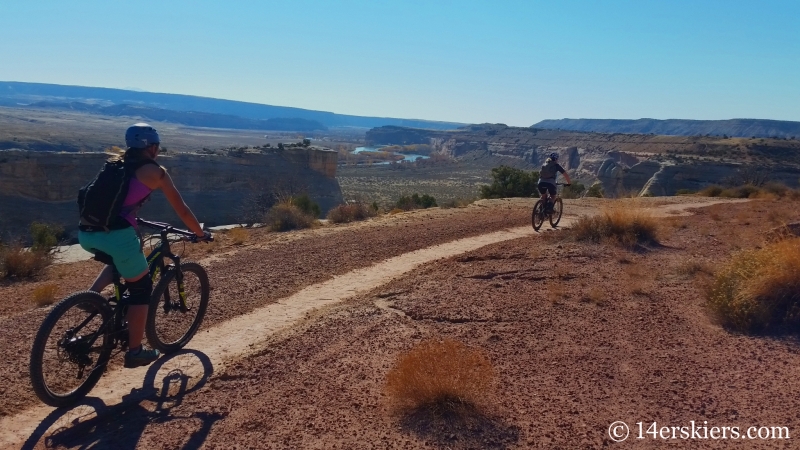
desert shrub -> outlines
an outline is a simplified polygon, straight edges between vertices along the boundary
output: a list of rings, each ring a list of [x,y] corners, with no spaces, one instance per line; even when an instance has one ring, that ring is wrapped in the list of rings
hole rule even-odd
[[[265,216],[264,221],[265,225],[272,231],[287,231],[295,229],[302,229],[311,227],[317,220],[296,206],[289,202],[281,202],[272,207]]]
[[[800,332],[800,238],[781,240],[756,250],[742,252],[734,256],[731,261],[718,272],[708,294],[708,305],[724,325],[736,331],[756,333],[767,332]]]
[[[581,183],[576,181],[569,186],[565,186],[562,191],[561,196],[566,199],[571,199],[580,198],[587,188]]]
[[[719,197],[734,198],[745,198],[756,197],[760,192],[760,188],[756,186],[752,185],[743,185],[741,186],[725,189],[720,193]]]
[[[364,220],[370,217],[377,215],[377,208],[372,207],[378,205],[369,206],[363,203],[357,202],[356,203],[342,204],[331,209],[327,215],[328,220],[333,223],[346,223]]]
[[[420,195],[415,193],[410,196],[405,195],[400,197],[396,203],[396,208],[406,211],[416,209],[425,209],[431,207],[436,207],[437,205],[435,198],[427,194]]]
[[[587,190],[585,195],[583,196],[586,197],[591,197],[602,198],[605,196],[602,187],[603,186],[599,183],[595,183]]]
[[[404,210],[399,208],[394,208],[388,212],[390,213],[388,214],[392,215],[404,212]]]
[[[291,197],[291,203],[305,213],[311,216],[316,219],[320,216],[321,212],[320,206],[309,197],[308,194],[303,194],[296,196]]]
[[[791,189],[784,184],[776,182],[768,182],[761,188],[765,191],[778,197],[782,197],[786,196],[790,193]]]
[[[506,166],[499,166],[491,170],[492,180],[492,185],[484,185],[480,187],[480,197],[485,199],[496,198],[521,197],[529,197],[533,194],[538,192],[537,188],[537,184],[539,180],[539,172],[535,171],[527,171]]]
[[[723,192],[723,188],[719,186],[715,185],[711,185],[699,191],[698,194],[702,196],[711,197],[718,197]]]
[[[656,220],[647,212],[637,209],[613,208],[601,211],[597,216],[581,216],[569,230],[568,234],[578,240],[586,240],[594,242],[612,242],[628,247],[632,247],[638,244],[644,245],[658,243],[657,236],[658,225]]]
[[[32,240],[32,249],[36,251],[52,251],[64,237],[64,229],[62,225],[34,222],[30,226],[30,232]]]
[[[227,234],[231,239],[232,243],[236,245],[241,245],[249,239],[249,235],[248,231],[243,228],[234,228],[229,230]]]
[[[51,264],[52,260],[52,254],[48,251],[25,249],[20,245],[16,244],[6,248],[0,249],[0,278],[8,277],[23,278],[31,278],[41,273],[44,268]]]
[[[440,207],[445,209],[452,208],[462,208],[467,206],[472,203],[473,203],[478,199],[474,198],[466,198],[468,199],[460,198],[456,198],[458,199],[453,199],[445,201],[444,203],[440,204]]]
[[[388,373],[385,388],[386,396],[400,409],[411,409],[429,406],[433,407],[456,403],[478,406],[485,402],[494,378],[494,373],[490,361],[483,351],[469,347],[457,341],[447,339],[443,341],[430,340],[422,342],[406,353],[400,356],[394,368]]]
[[[695,193],[695,191],[688,189],[680,189],[676,191],[675,195],[679,196],[684,195],[691,195]]]
[[[55,296],[58,290],[58,286],[55,284],[49,283],[38,287],[34,289],[33,293],[32,300],[35,305],[39,307],[47,306],[53,304],[55,301]]]

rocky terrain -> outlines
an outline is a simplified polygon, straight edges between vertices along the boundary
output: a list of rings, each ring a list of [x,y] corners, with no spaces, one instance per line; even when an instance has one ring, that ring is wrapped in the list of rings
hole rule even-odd
[[[245,247],[220,242],[207,257],[195,254],[210,271],[213,289],[208,320],[188,351],[137,371],[110,370],[90,398],[74,409],[56,410],[36,406],[26,384],[26,344],[46,311],[24,304],[34,286],[28,283],[0,286],[2,298],[11,299],[0,320],[15,325],[0,327],[10,357],[0,374],[3,380],[0,427],[1,448],[557,448],[606,448],[613,445],[652,448],[674,445],[684,448],[742,448],[790,448],[800,425],[796,372],[800,359],[796,339],[737,335],[722,329],[705,310],[703,292],[711,273],[736,251],[761,246],[767,230],[780,223],[800,220],[797,204],[771,200],[713,203],[700,197],[614,200],[586,199],[566,202],[566,220],[608,207],[643,208],[660,217],[659,245],[632,251],[606,244],[587,244],[564,239],[559,232],[533,233],[528,225],[529,199],[482,201],[468,208],[421,211],[382,217],[368,222],[279,235],[254,231]],[[486,352],[496,375],[485,405],[451,412],[395,410],[385,390],[386,376],[402,354],[422,340],[451,338]],[[640,435],[636,424],[683,427],[693,422],[708,427],[786,426],[789,439],[674,438]],[[63,266],[56,271],[66,293],[90,282],[96,263],[86,262]],[[626,421],[631,433],[627,442],[615,444],[607,430],[615,421]],[[266,328],[264,334],[225,327],[245,318],[251,330]],[[227,336],[238,341],[217,346]]]
[[[456,131],[435,131],[386,126],[369,130],[366,137],[369,144],[429,144],[438,152],[456,158],[475,153],[519,159],[539,166],[551,151],[561,154],[560,163],[577,179],[586,184],[600,183],[608,196],[649,195],[673,195],[680,190],[696,191],[712,184],[743,184],[755,173],[768,174],[768,179],[796,187],[800,181],[800,140],[661,136],[634,134],[609,134],[513,127],[486,124],[466,127]]]
[[[159,156],[159,162],[167,168],[184,199],[199,219],[209,225],[218,225],[242,222],[250,199],[254,196],[284,190],[291,193],[306,192],[325,211],[342,202],[341,190],[336,179],[337,152],[320,149],[297,147],[242,152],[234,156],[227,155],[182,153]],[[61,153],[6,150],[0,152],[0,230],[8,236],[24,235],[31,221],[39,221],[62,224],[68,231],[76,231],[76,200],[78,190],[96,175],[108,155],[101,153]],[[142,217],[174,223],[180,222],[161,192],[157,191],[141,210]]]

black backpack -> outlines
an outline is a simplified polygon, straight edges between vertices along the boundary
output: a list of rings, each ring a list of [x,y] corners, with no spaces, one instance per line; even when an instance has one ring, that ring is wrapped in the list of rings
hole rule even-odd
[[[129,224],[120,215],[124,201],[127,196],[130,180],[136,170],[146,164],[158,164],[150,159],[146,159],[127,164],[124,160],[107,161],[96,177],[89,183],[79,190],[78,197],[78,202],[81,224],[101,228],[107,231],[114,229],[127,228]]]

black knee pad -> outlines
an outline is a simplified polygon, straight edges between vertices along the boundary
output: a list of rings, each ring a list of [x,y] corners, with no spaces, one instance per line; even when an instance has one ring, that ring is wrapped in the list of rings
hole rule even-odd
[[[153,283],[149,275],[146,275],[139,280],[132,282],[127,282],[128,289],[130,294],[129,301],[129,305],[148,305],[152,294],[153,287]]]

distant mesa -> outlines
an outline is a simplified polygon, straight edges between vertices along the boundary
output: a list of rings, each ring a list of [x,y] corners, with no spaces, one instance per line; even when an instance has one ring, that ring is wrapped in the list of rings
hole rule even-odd
[[[39,101],[26,106],[34,108],[45,108],[64,109],[113,116],[133,116],[155,121],[168,122],[197,127],[282,131],[306,131],[327,130],[326,126],[317,121],[298,118],[274,118],[262,120],[251,119],[225,114],[219,114],[190,111],[177,111],[137,105],[125,104],[103,106],[81,102],[71,102]]]
[[[227,119],[219,117],[213,119],[221,121],[234,121],[230,117],[234,116],[242,120],[247,119],[261,121],[273,119],[290,120],[302,119],[310,122],[295,122],[299,126],[307,126],[311,123],[317,123],[325,127],[350,127],[369,128],[390,125],[442,130],[457,128],[466,124],[451,122],[443,122],[414,119],[388,118],[346,115],[328,112],[195,96],[163,93],[141,92],[130,90],[34,83],[14,82],[0,82],[0,105],[5,106],[17,107],[21,104],[30,104],[43,102],[68,103],[80,103],[106,106],[129,107],[135,106],[154,109],[150,114],[167,114],[161,111],[172,111],[191,112],[195,116],[181,120],[209,120],[209,117],[197,117],[202,113],[227,116]],[[291,131],[305,131],[305,127]]]
[[[709,136],[773,138],[800,138],[800,122],[759,119],[701,120],[668,119],[663,120],[645,118],[636,120],[608,119],[568,119],[544,120],[533,125],[532,128],[545,129],[554,129],[589,132],[608,133],[644,134],[683,136]]]

